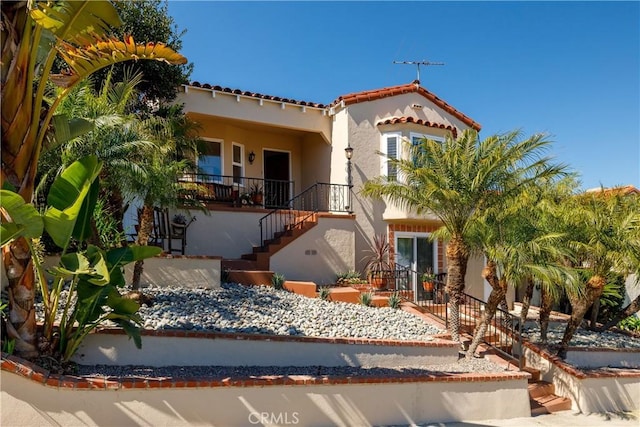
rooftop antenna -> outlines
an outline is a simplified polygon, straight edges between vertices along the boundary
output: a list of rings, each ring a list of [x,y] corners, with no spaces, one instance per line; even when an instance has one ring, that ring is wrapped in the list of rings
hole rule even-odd
[[[417,82],[420,83],[420,65],[430,66],[439,65],[446,65],[442,62],[432,62],[424,60],[422,61],[393,61],[394,64],[415,65],[417,66]]]

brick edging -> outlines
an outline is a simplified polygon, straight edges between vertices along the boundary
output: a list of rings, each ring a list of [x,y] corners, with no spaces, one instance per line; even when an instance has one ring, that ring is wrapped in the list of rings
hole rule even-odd
[[[419,376],[349,376],[343,377],[292,375],[270,375],[259,377],[215,378],[203,377],[189,377],[183,378],[169,377],[147,378],[112,377],[91,377],[55,374],[19,357],[2,353],[1,370],[16,374],[46,387],[73,390],[107,390],[187,388],[244,387],[285,386],[328,385],[340,385],[400,383],[449,382],[493,382],[517,380],[526,380],[529,374],[523,372],[501,373],[456,373],[436,372]]]
[[[620,371],[613,372],[602,369],[591,369],[583,370],[567,363],[563,359],[556,355],[551,353],[548,349],[542,348],[525,340],[522,345],[550,362],[555,366],[578,379],[610,378],[614,377],[635,378],[640,378],[640,369],[634,369],[622,370],[625,368],[614,368]],[[626,350],[620,349],[606,348],[602,349],[594,348],[569,347],[567,351],[624,351]],[[634,349],[630,349],[626,351],[639,352],[640,350]]]
[[[198,331],[178,329],[173,330],[169,329],[155,330],[151,329],[144,329],[140,331],[142,336],[212,339],[227,339],[251,341],[263,341],[317,343],[383,346],[400,347],[458,347],[459,344],[450,340],[450,335],[446,334],[433,336],[433,340],[428,341],[391,340],[387,339],[344,338],[336,337],[332,338],[324,337],[293,336],[287,335],[252,334],[248,333],[229,333],[209,331]],[[105,328],[91,332],[94,334],[117,335],[125,335],[125,332],[119,328]]]

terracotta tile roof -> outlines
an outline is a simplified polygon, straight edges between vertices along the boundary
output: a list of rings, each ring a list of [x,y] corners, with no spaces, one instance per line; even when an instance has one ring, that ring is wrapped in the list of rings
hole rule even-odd
[[[348,94],[341,96],[334,101],[331,105],[336,105],[342,103],[349,105],[361,102],[371,101],[387,97],[408,93],[418,93],[426,98],[470,127],[479,131],[481,129],[481,125],[457,110],[439,98],[434,94],[428,91],[419,85],[419,81],[415,80],[414,82],[408,84],[378,89]]]
[[[232,94],[274,101],[294,104],[302,106],[307,106],[317,108],[326,108],[326,105],[318,103],[303,101],[281,97],[268,95],[247,91],[243,91],[239,89],[234,89],[206,83],[202,84],[199,82],[195,81],[188,84],[190,86],[213,90]]]
[[[627,185],[625,186],[621,186],[609,188],[595,188],[587,190],[586,189],[586,193],[596,193],[601,192],[604,196],[615,194],[619,194],[624,196],[632,194],[636,195],[640,195],[640,189],[639,189],[632,185]]]
[[[427,127],[443,129],[451,131],[454,138],[457,137],[457,130],[454,126],[430,122],[422,119],[417,119],[413,117],[407,116],[409,117],[404,116],[402,117],[394,117],[381,120],[377,122],[376,126],[385,125],[404,124],[409,123],[413,123]]]

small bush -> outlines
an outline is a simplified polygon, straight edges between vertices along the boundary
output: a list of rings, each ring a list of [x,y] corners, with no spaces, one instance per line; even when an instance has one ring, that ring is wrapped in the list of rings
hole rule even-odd
[[[636,332],[640,331],[640,318],[634,315],[633,315],[618,323],[618,327],[624,330],[635,332]]]
[[[336,283],[342,286],[346,286],[356,284],[366,284],[367,280],[361,278],[361,273],[351,270],[345,273],[340,273],[337,277]]]
[[[400,308],[400,307],[402,300],[398,292],[394,292],[388,299],[388,304],[390,308],[396,309]]]
[[[285,280],[285,276],[282,274],[278,273],[274,273],[271,280],[271,283],[274,288],[278,290],[282,290]]]
[[[320,287],[319,292],[319,297],[321,300],[328,301],[331,293],[330,287],[326,286],[322,286],[324,287]]]
[[[371,292],[360,293],[359,300],[360,304],[361,304],[368,307],[372,305],[373,296]]]

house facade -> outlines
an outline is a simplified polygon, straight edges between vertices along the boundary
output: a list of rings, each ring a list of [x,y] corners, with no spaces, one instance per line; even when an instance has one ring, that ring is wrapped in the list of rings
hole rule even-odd
[[[187,255],[222,256],[224,265],[233,270],[265,269],[284,274],[288,279],[313,281],[320,285],[335,283],[337,274],[351,270],[363,271],[366,256],[375,235],[386,234],[391,247],[391,260],[398,266],[414,272],[409,285],[417,289],[417,274],[431,268],[435,272],[446,272],[444,242],[430,242],[428,236],[441,225],[436,217],[403,210],[383,200],[374,200],[361,196],[360,190],[365,182],[378,176],[394,173],[385,158],[405,155],[407,144],[416,143],[422,136],[441,141],[448,134],[455,136],[468,128],[480,130],[480,125],[415,82],[406,84],[344,95],[327,105],[283,98],[195,82],[183,87],[176,102],[184,104],[184,112],[199,125],[202,143],[198,160],[198,172],[184,178],[184,185],[193,189],[192,197],[206,201],[207,212],[188,211],[198,219],[188,229]],[[468,274],[468,293],[482,299],[489,293],[479,275],[484,261],[477,259],[470,262]],[[295,237],[284,241],[277,237],[283,228],[296,231]]]

